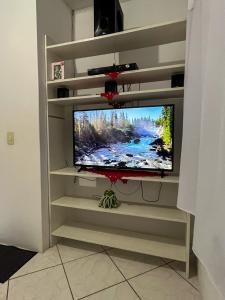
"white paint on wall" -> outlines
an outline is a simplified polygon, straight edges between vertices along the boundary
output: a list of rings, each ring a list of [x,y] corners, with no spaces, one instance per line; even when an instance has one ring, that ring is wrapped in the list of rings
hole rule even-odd
[[[58,42],[68,41],[71,37],[71,11],[62,0],[23,0],[19,1],[13,0],[2,0],[0,12],[1,56],[1,75],[0,129],[0,243],[14,245],[33,250],[41,251],[48,246],[49,238],[48,224],[47,169],[46,121],[45,114],[46,107],[45,100],[44,53],[44,33],[48,34]],[[15,132],[15,144],[11,146],[7,145],[7,132]]]
[[[37,0],[38,34],[38,45],[43,44],[44,42],[44,35],[46,34],[53,40],[57,43],[61,43],[70,41],[71,39],[72,17],[72,13],[70,8],[61,0]]]
[[[172,0],[168,1],[164,0],[131,0],[127,2],[121,3],[124,13],[124,25],[125,29],[129,29],[137,27],[145,26],[163,23],[186,18],[186,14],[187,0]],[[175,43],[140,49],[124,52],[120,54],[120,63],[138,62],[139,68],[153,67],[161,65],[166,65],[170,64],[174,62],[179,62],[184,60],[185,56],[185,44],[186,43],[182,42]]]
[[[0,237],[0,243],[10,244],[39,251],[42,247],[41,192],[40,150],[39,131],[39,107],[38,84],[37,38],[36,15],[36,0],[1,0],[0,19],[1,53],[0,57],[1,73],[0,128]],[[7,131],[11,131],[15,132],[15,144],[12,146],[7,145],[6,136]]]
[[[171,1],[163,0],[131,0],[126,2],[121,3],[125,16],[124,21],[126,29],[160,23],[170,21],[177,19],[181,19],[186,17],[187,0],[169,0]]]
[[[198,261],[198,275],[200,286],[200,290],[202,297],[203,300],[223,300],[225,299],[219,292],[216,288],[214,284],[208,274],[207,271],[203,265]]]

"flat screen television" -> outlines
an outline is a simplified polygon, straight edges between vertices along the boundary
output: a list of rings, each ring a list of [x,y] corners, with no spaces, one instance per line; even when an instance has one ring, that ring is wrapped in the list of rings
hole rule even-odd
[[[74,166],[95,167],[101,168],[120,169],[151,170],[159,171],[162,170],[173,171],[174,119],[174,105],[162,105],[160,106],[136,107],[134,108],[104,109],[73,111],[74,161]]]

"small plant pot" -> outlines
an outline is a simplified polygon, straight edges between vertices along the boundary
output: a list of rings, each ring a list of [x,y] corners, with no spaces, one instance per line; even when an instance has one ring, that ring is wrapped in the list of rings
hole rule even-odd
[[[104,193],[104,194],[101,198],[99,202],[99,205],[97,206],[104,208],[110,208],[108,209],[116,208],[118,207],[120,203],[119,202],[117,199],[115,194],[114,191],[110,190],[106,190]]]

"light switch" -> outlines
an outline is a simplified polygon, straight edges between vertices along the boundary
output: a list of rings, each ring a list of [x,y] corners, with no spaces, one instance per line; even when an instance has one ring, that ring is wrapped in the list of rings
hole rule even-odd
[[[10,145],[14,145],[14,132],[7,132],[7,144]]]

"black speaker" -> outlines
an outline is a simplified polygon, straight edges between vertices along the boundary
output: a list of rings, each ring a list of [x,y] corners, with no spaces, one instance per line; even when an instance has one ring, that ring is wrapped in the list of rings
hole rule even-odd
[[[171,78],[171,86],[172,88],[179,87],[184,87],[184,74],[174,74],[176,75],[172,75]]]
[[[119,0],[94,0],[94,37],[113,33],[123,31],[123,13],[120,4]]]
[[[58,89],[57,87],[57,98],[64,98],[69,97],[69,89],[63,87],[59,87]]]
[[[105,93],[112,92],[117,92],[117,82],[112,80],[113,81],[106,81],[105,84]]]

